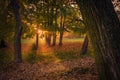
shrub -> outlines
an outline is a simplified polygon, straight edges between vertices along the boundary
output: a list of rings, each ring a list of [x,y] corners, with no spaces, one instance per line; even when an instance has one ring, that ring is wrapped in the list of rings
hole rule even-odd
[[[28,62],[33,64],[34,63],[38,60],[36,58],[37,56],[36,51],[33,51],[29,53],[28,54],[26,57],[26,59]]]
[[[13,51],[6,48],[2,49],[0,49],[0,65],[4,64],[8,64],[13,61]]]
[[[37,50],[36,44],[34,44],[36,43],[32,44],[32,49],[30,50]]]

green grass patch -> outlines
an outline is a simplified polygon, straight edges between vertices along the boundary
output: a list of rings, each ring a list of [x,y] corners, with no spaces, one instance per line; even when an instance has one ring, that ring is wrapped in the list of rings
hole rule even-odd
[[[31,51],[31,52],[27,54],[23,54],[23,59],[28,62],[33,64],[40,61],[51,62],[53,62],[57,60],[64,61],[74,59],[81,58],[80,55],[76,55],[76,52],[74,51],[57,51],[53,53],[46,55],[42,55],[45,53],[39,54],[41,53],[37,53],[34,49],[34,51]]]
[[[91,51],[89,51],[84,55],[80,55],[80,53],[81,52],[72,50],[70,51],[56,51],[52,53],[45,55],[43,54],[45,53],[37,53],[36,50],[33,50],[27,54],[23,54],[23,59],[28,62],[33,64],[40,61],[42,62],[43,61],[50,63],[48,62],[53,62],[57,60],[64,61],[75,59],[79,59],[83,57],[88,56],[92,57]]]
[[[70,46],[69,45],[65,46],[65,47],[61,47],[60,49],[58,48],[56,49],[52,52],[48,52],[47,55],[43,55],[45,54],[38,51],[37,53],[36,48],[35,44],[34,43],[33,45],[35,39],[34,38],[32,39],[25,39],[21,42],[24,43],[31,44],[32,42],[33,46],[32,44],[31,51],[29,53],[25,53],[23,54],[23,58],[26,62],[27,61],[31,63],[35,63],[39,61],[43,61],[52,62],[58,59],[59,62],[59,60],[62,61],[69,60],[81,58],[85,56],[88,56],[93,57],[93,55],[94,57],[93,52],[89,46],[87,53],[85,55],[81,55],[80,52],[80,47],[76,46],[74,48],[74,45],[70,45]],[[69,43],[73,42],[72,44],[74,44],[74,42],[80,42],[81,42],[85,39],[83,38],[74,38],[68,39],[70,38],[64,38],[63,40],[63,44],[68,42]],[[41,44],[45,44],[43,43],[41,42],[45,42],[39,39]],[[69,47],[71,48],[69,50]],[[67,46],[69,46],[68,48]]]
[[[63,38],[63,42],[81,42],[85,39],[83,38],[71,38],[73,39],[67,38]]]
[[[83,38],[63,38],[63,43],[70,42],[81,42],[85,39]],[[36,39],[34,38],[29,38],[27,39],[22,39],[22,44],[29,44],[34,43]],[[45,43],[45,40],[39,39],[40,44],[41,43]],[[59,38],[58,39],[57,37],[56,42],[59,43]]]
[[[26,60],[30,63],[36,63],[37,59],[37,57],[36,52],[32,52],[28,53],[28,55],[26,56]]]
[[[30,44],[35,42],[35,38],[29,38],[27,39],[23,39],[20,41],[24,44]]]
[[[54,53],[56,57],[64,61],[64,60],[68,60],[80,58],[80,55],[75,52],[77,51],[61,51],[57,52],[57,51]]]
[[[24,55],[23,53],[23,57],[24,61],[26,61],[32,64],[39,62],[43,62],[44,61],[49,63],[50,62],[56,61],[55,60],[55,56],[53,54],[45,55],[41,55],[44,53],[40,54],[39,52],[39,55],[36,51],[37,50],[32,51]]]

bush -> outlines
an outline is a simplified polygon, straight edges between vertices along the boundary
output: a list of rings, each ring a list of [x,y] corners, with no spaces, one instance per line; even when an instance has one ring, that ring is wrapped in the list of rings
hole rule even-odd
[[[37,50],[37,48],[35,42],[32,46],[32,49],[30,50]]]
[[[13,51],[6,48],[2,49],[0,49],[0,65],[4,64],[8,64],[13,61]]]
[[[28,62],[33,64],[33,62],[34,64],[37,60],[36,56],[37,57],[36,51],[33,51],[29,53],[28,54],[26,57],[26,59]]]
[[[36,50],[32,50],[31,52],[25,55],[23,55],[25,61],[26,61],[33,64],[39,61],[44,61],[45,60],[45,56],[38,54],[37,54]]]

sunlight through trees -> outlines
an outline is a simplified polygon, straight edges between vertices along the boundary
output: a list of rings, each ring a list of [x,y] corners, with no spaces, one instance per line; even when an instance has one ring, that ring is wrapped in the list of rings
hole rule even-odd
[[[30,47],[30,48],[34,54],[35,55],[30,55],[31,58],[36,58],[36,56],[40,49],[42,48],[43,44],[46,44],[45,49],[50,47],[50,48],[54,50],[50,50],[54,53],[54,58],[57,56],[60,51],[54,51],[55,48],[60,49],[60,48],[65,46],[66,44],[65,40],[69,42],[71,38],[75,40],[79,38],[82,39],[82,45],[80,42],[81,48],[79,45],[79,50],[74,49],[76,50],[74,51],[79,51],[77,55],[73,50],[73,53],[75,53],[75,58],[80,55],[83,56],[87,54],[93,47],[93,53],[96,63],[100,77],[100,80],[119,80],[120,78],[120,53],[119,55],[120,49],[120,34],[119,36],[120,28],[120,0],[1,0],[0,3],[0,11],[1,9],[0,16],[0,51],[1,51],[7,48],[13,50],[14,56],[13,61],[16,63],[22,63],[24,58],[23,54],[27,54],[23,52],[23,47],[23,46],[29,43]],[[24,44],[23,40],[27,40]],[[29,41],[33,39],[35,39],[31,42]],[[71,50],[75,48],[73,46],[72,49],[70,48]],[[3,53],[7,53],[4,50]],[[61,55],[63,56],[61,57],[65,56],[67,55]],[[70,47],[68,44],[68,48]],[[25,48],[27,49],[27,47],[24,47]],[[67,57],[69,57],[68,54]]]

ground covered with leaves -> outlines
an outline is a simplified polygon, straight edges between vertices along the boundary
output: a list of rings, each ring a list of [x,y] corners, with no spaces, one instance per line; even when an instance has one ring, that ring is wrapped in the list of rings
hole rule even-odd
[[[11,64],[7,67],[0,71],[0,80],[98,80],[98,77],[95,64],[93,59],[89,57],[84,57],[80,59],[78,59],[70,60],[57,63],[51,63],[53,62],[49,63],[43,62],[42,63],[40,62],[33,64],[27,63],[27,62],[19,64]]]
[[[11,55],[9,54],[9,59],[8,59],[6,54],[5,56],[3,55],[10,52],[12,51],[8,50],[9,52],[5,52],[8,51],[5,49],[3,49],[0,53],[2,52],[3,53],[4,51],[4,54],[2,54],[0,54],[2,56],[0,60],[3,61],[3,65],[1,65],[0,70],[0,80],[98,80],[98,75],[94,59],[93,58],[89,53],[92,53],[89,51],[89,49],[87,54],[83,56],[80,55],[80,51],[81,47],[82,44],[77,42],[78,43],[66,43],[62,46],[61,47],[59,46],[52,47],[52,46],[41,45],[37,51],[34,50],[34,46],[33,48],[32,45],[23,44],[22,46],[23,58],[23,63],[17,64],[12,63],[10,62],[6,64],[5,63],[4,61],[12,61],[13,57],[10,57],[11,56],[13,56],[11,52]],[[4,56],[5,58],[3,58]]]

